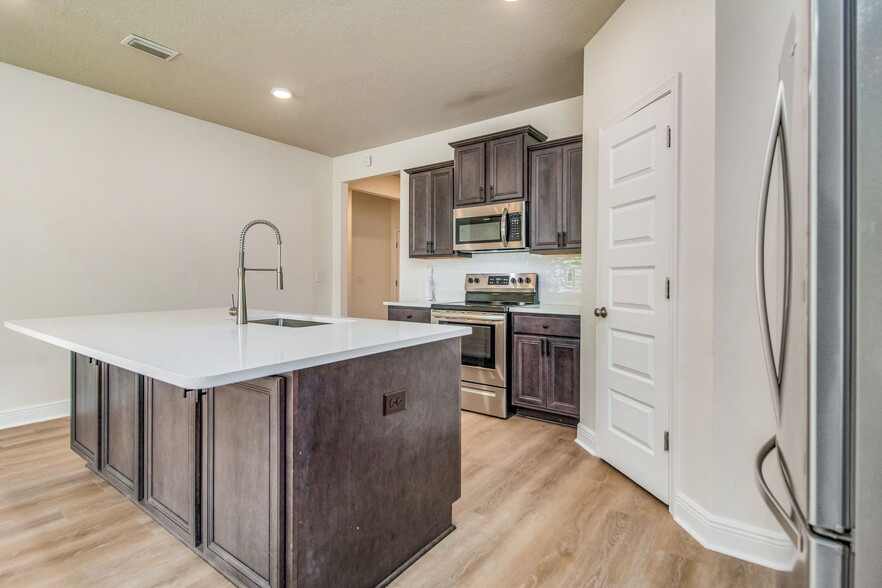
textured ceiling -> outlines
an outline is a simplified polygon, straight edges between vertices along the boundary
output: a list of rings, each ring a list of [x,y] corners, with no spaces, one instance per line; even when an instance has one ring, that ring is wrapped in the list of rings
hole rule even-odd
[[[582,49],[623,0],[405,0],[0,0],[0,61],[331,156],[335,156],[465,124],[582,94]],[[182,52],[168,63],[119,44],[130,32]],[[290,88],[296,95],[286,102],[273,98],[268,91],[274,87]]]

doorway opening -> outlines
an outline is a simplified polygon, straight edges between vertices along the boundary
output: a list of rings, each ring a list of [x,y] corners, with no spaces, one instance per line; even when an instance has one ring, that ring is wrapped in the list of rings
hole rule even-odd
[[[348,209],[347,237],[348,245],[344,262],[346,269],[346,315],[357,318],[386,319],[385,301],[398,301],[399,291],[400,213],[400,172],[347,181],[347,195]]]

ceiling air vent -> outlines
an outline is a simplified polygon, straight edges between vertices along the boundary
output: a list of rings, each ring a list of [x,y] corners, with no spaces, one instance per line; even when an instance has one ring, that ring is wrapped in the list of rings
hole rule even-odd
[[[122,40],[121,44],[125,45],[159,58],[168,61],[179,55],[179,52],[146,39],[132,34]]]

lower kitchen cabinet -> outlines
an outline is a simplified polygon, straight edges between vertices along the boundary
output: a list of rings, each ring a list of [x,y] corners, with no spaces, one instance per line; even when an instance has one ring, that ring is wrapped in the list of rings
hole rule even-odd
[[[426,323],[431,323],[431,310],[428,308],[399,306],[388,306],[387,315],[388,320],[395,321]]]
[[[513,318],[512,359],[512,403],[521,414],[572,424],[579,417],[580,358],[579,317],[571,317],[515,314]]]
[[[197,476],[200,467],[199,432],[201,423],[199,408],[200,391],[187,390],[153,379],[147,379],[144,392],[144,497],[142,506],[157,522],[188,545],[197,546],[200,540],[198,522],[197,502],[199,490]]]
[[[202,517],[202,555],[215,566],[248,585],[279,586],[284,582],[284,512],[284,459],[283,411],[285,381],[283,377],[268,377],[214,388],[204,403]]]
[[[92,469],[97,469],[100,448],[101,382],[101,374],[100,363],[96,360],[80,354],[71,353],[71,430],[70,445],[72,450],[83,458]]]
[[[142,453],[142,426],[143,378],[136,373],[105,363],[102,370],[101,433],[99,473],[105,480],[131,499],[138,501],[141,497],[143,464],[141,459]]]

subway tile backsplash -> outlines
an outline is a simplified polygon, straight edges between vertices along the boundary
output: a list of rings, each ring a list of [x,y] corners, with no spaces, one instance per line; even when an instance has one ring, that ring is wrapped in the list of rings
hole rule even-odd
[[[510,253],[476,254],[469,259],[433,260],[426,264],[434,269],[435,295],[436,300],[452,301],[464,299],[464,281],[467,273],[509,273],[514,272],[525,273],[532,272],[538,274],[540,303],[575,305],[580,304],[581,282],[581,255],[538,255],[518,252]],[[568,273],[571,273],[572,280],[568,282]]]

